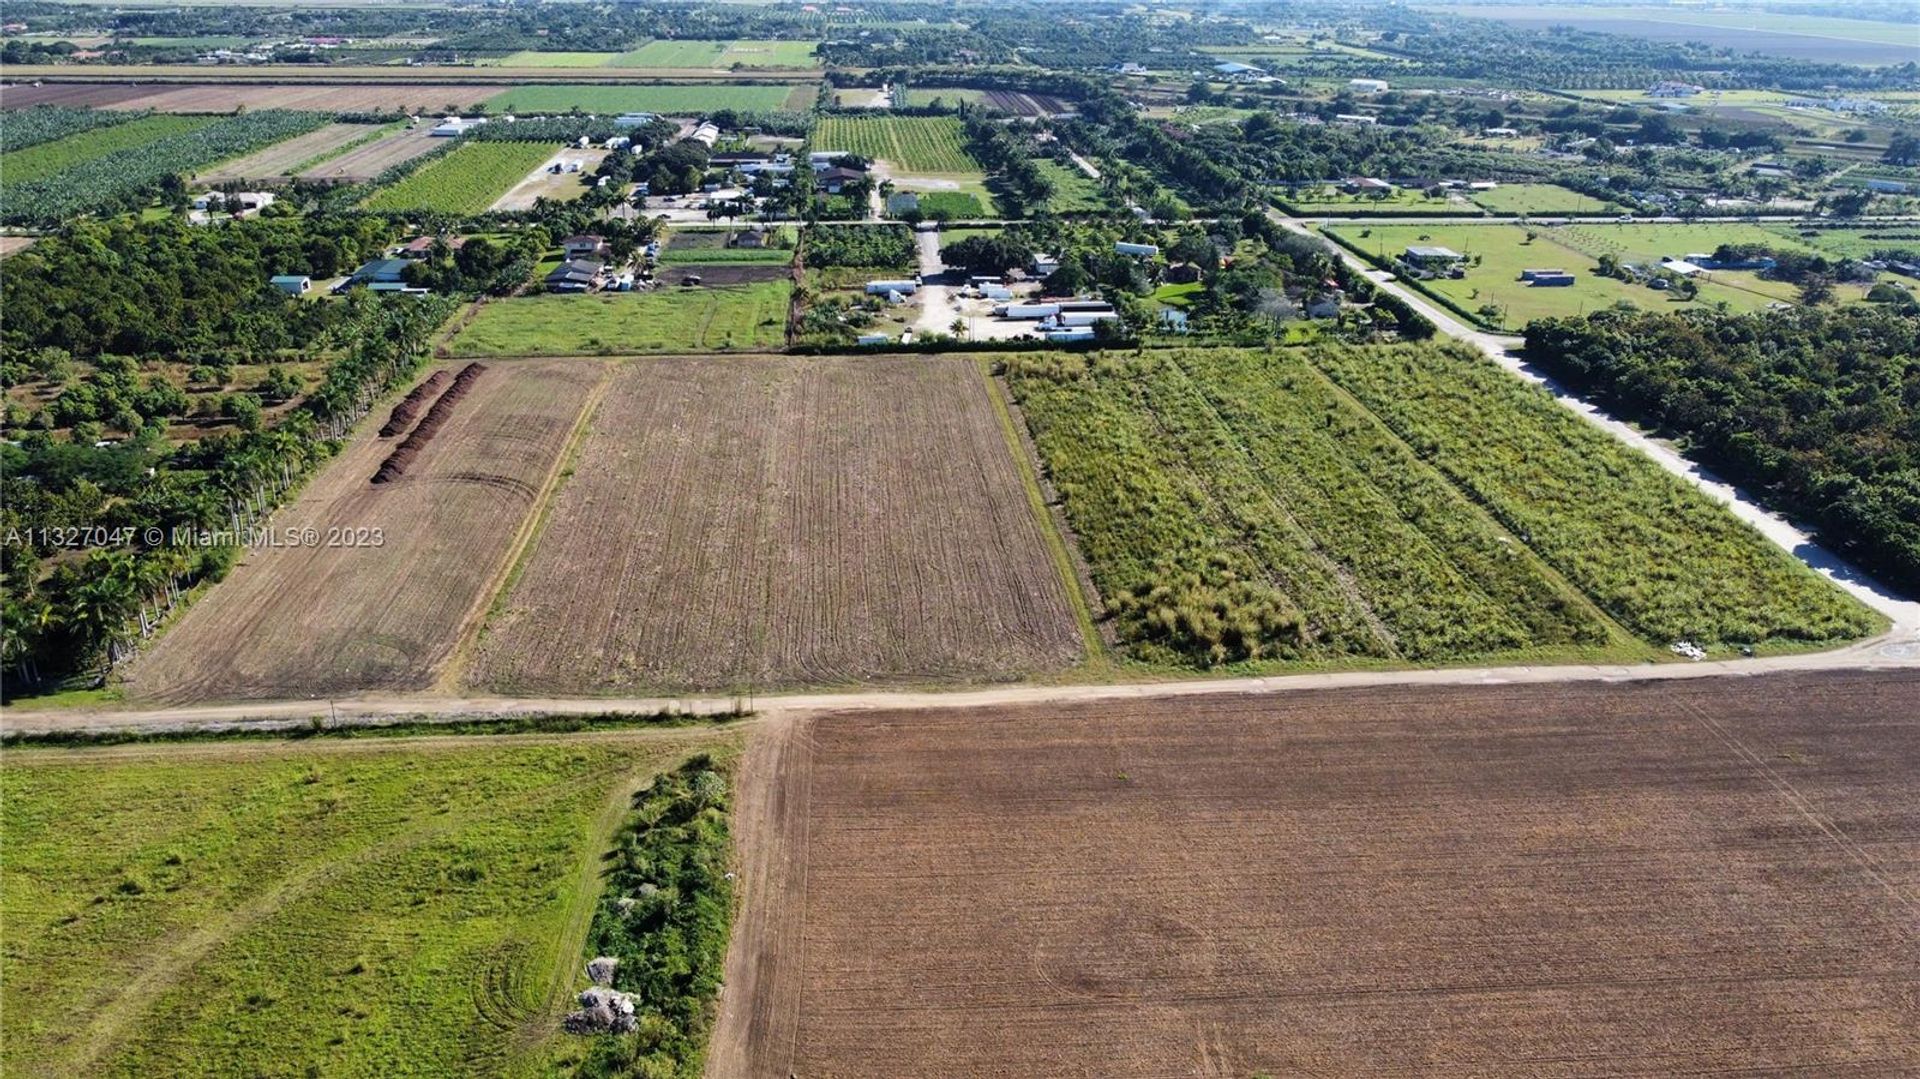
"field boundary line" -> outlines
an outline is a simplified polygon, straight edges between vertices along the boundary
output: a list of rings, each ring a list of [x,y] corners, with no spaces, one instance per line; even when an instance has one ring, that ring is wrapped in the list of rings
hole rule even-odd
[[[1105,664],[1109,659],[1105,641],[1098,628],[1087,593],[1090,581],[1084,580],[1040,486],[1036,464],[1015,420],[1001,384],[990,372],[990,360],[980,359],[973,363],[992,405],[1007,447],[1026,493],[1030,511],[1041,531],[1074,613],[1086,652],[1084,662],[1091,664]]]
[[[548,519],[550,506],[569,464],[576,460],[579,448],[620,365],[606,364],[600,378],[583,403],[579,414],[513,541],[501,566],[464,617],[455,644],[432,683],[434,691],[451,692],[460,686],[474,648],[496,605],[504,600]]]

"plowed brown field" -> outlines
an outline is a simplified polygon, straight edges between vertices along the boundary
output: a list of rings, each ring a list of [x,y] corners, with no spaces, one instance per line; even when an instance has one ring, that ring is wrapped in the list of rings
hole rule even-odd
[[[358,437],[274,522],[284,535],[309,527],[319,532],[320,544],[263,547],[250,552],[227,580],[214,587],[130,671],[128,695],[140,700],[200,701],[323,696],[368,690],[425,688],[484,606],[580,412],[607,370],[599,363],[573,362],[498,364],[480,379],[402,478],[380,486],[369,481],[394,444],[376,437],[377,416],[364,423]],[[380,529],[379,545],[326,546],[332,528]]]
[[[725,359],[708,357],[628,361],[602,404],[530,560],[475,654],[470,681],[509,693],[596,693],[635,689],[739,689],[868,681],[1005,678],[1068,666],[1084,653],[1072,609],[977,367],[959,358]]]
[[[357,181],[372,179],[391,167],[445,145],[448,140],[432,137],[426,126],[399,130],[352,149],[307,170],[300,174],[303,179]]]
[[[738,807],[742,904],[708,1075],[736,1077],[1326,1076],[1431,1075],[1920,1074],[1920,676],[1861,672],[1613,684],[1399,688],[1177,699],[1066,707],[842,715],[766,729],[748,752]]]
[[[213,167],[195,177],[199,183],[216,184],[227,182],[285,178],[295,168],[320,155],[334,151],[377,130],[367,124],[332,124]]]

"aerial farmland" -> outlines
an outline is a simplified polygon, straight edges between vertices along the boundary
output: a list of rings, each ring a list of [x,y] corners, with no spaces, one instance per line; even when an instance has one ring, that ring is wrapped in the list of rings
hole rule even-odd
[[[1030,0],[854,4],[46,3],[9,6],[0,42],[0,1071],[10,1076],[686,1079],[1920,1074],[1920,707],[1920,17],[1881,3],[1850,13],[1740,0],[1700,9],[1238,4],[1203,10]]]

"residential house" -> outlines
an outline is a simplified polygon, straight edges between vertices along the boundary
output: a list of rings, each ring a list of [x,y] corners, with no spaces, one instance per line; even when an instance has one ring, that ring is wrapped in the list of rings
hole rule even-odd
[[[822,171],[817,178],[821,187],[830,194],[839,194],[847,187],[856,185],[867,179],[867,174],[858,170],[837,166]]]
[[[1444,246],[1424,245],[1413,245],[1405,248],[1402,259],[1409,264],[1424,269],[1447,269],[1465,260],[1465,256]]]
[[[1394,189],[1392,184],[1382,179],[1370,177],[1350,177],[1341,181],[1339,186],[1342,191],[1351,194],[1390,194]]]
[[[561,244],[565,258],[569,260],[590,259],[603,256],[607,250],[607,245],[602,237],[590,234],[582,234],[566,238]]]
[[[369,261],[357,269],[349,279],[349,284],[373,287],[386,285],[395,286],[404,284],[407,269],[411,263],[407,260],[398,258],[388,258]]]

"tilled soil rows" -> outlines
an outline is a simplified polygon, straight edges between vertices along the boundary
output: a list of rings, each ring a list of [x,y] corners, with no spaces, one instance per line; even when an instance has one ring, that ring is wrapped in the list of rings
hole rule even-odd
[[[339,695],[364,691],[426,688],[479,611],[590,393],[605,372],[598,362],[528,362],[498,367],[478,381],[445,426],[396,482],[374,485],[366,481],[391,447],[368,426],[274,521],[273,542],[250,549],[228,579],[215,586],[130,667],[127,694],[136,700],[211,701]]]
[[[988,680],[1066,667],[1083,653],[1071,606],[977,368],[960,358],[709,359],[629,360],[600,407],[528,564],[482,641],[468,674],[473,684],[510,693],[595,693],[641,689],[737,690],[859,681]]]
[[[1775,675],[1662,682],[1368,689],[1002,709],[841,714],[759,733],[742,773],[739,867],[742,897],[710,1075],[888,1077],[1739,1074],[1920,1075],[1920,680],[1912,671]]]

